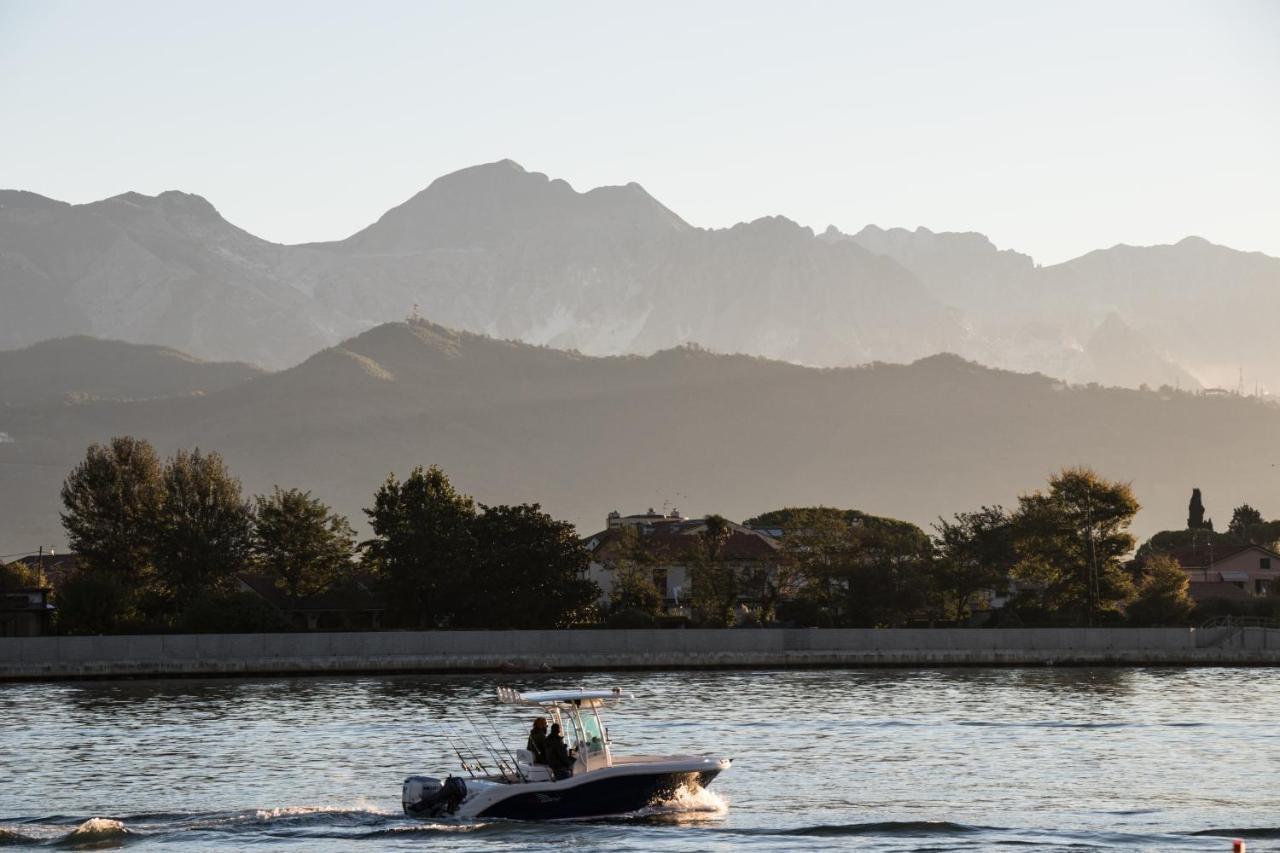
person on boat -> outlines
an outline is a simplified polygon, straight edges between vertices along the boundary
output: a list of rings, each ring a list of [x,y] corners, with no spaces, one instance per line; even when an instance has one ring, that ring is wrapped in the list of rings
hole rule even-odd
[[[551,725],[549,734],[546,740],[546,749],[547,763],[550,767],[556,780],[568,778],[572,775],[573,760],[570,756],[561,733],[560,724],[556,723]]]
[[[527,741],[526,748],[532,755],[534,764],[548,764],[547,755],[547,721],[545,717],[537,717],[534,721]]]

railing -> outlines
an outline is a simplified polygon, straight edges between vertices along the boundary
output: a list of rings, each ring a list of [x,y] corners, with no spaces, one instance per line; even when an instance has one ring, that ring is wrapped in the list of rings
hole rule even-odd
[[[1280,619],[1274,619],[1258,617],[1247,617],[1226,615],[1217,617],[1202,624],[1199,629],[1207,629],[1225,627],[1234,627],[1238,628],[1251,627],[1257,627],[1275,629],[1280,629]]]
[[[1202,624],[1196,630],[1196,648],[1221,647],[1237,637],[1247,628],[1259,628],[1267,630],[1280,630],[1280,620],[1260,617],[1238,616],[1227,615],[1214,618]],[[1211,641],[1200,641],[1201,632],[1217,629],[1229,629]]]

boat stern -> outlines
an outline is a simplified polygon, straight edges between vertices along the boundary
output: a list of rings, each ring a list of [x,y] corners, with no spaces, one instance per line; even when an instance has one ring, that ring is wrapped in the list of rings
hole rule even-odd
[[[402,804],[406,814],[415,817],[442,817],[455,814],[468,793],[465,781],[459,777],[449,776],[442,780],[434,777],[420,776],[412,776],[405,779],[402,789]]]

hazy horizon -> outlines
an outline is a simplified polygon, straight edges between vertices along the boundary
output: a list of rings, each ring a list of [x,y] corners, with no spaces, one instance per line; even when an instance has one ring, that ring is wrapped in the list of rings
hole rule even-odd
[[[0,76],[11,132],[0,168],[0,185],[80,203],[132,191],[184,190],[210,198],[227,219],[266,239],[288,244],[346,238],[441,175],[480,162],[509,158],[583,189],[636,181],[697,227],[721,227],[778,213],[813,228],[855,232],[865,225],[978,232],[1047,266],[1104,246],[1165,244],[1193,234],[1235,248],[1280,256],[1275,207],[1280,196],[1280,167],[1270,149],[1280,130],[1274,94],[1280,81],[1280,7],[1259,2],[1102,5],[1034,8],[1012,3],[872,5],[809,4],[795,9],[720,4],[637,10],[566,4],[543,7],[386,4],[373,9],[227,4],[174,7],[149,2],[98,7],[0,1]]]

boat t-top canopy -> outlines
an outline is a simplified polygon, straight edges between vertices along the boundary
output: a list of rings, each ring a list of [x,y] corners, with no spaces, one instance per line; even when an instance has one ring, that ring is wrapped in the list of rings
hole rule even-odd
[[[498,687],[498,699],[504,703],[545,707],[552,706],[600,707],[605,705],[616,706],[620,701],[633,699],[634,695],[617,687],[607,690],[598,690],[576,689],[520,693],[510,688]]]

